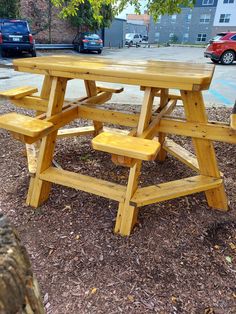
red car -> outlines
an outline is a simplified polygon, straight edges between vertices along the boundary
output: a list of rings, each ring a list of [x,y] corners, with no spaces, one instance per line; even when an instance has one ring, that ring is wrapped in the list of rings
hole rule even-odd
[[[218,34],[214,37],[214,38],[210,40],[205,52],[204,51],[204,56],[211,59],[213,63],[217,63],[221,62],[223,64],[228,65],[233,63],[233,61],[236,61],[236,32],[223,32]]]

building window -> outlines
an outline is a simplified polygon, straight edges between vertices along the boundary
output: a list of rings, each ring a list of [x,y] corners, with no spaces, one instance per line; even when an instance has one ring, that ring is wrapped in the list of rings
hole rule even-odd
[[[201,14],[200,17],[200,23],[203,24],[207,24],[211,21],[210,20],[211,15],[209,14]]]
[[[228,3],[234,3],[234,0],[225,0],[222,2],[227,4]]]
[[[160,34],[161,33],[157,32],[155,34],[155,42],[159,42],[160,38]]]
[[[171,16],[171,22],[174,23],[176,22],[177,16],[176,14],[175,14]]]
[[[230,22],[230,18],[231,14],[221,14],[220,16],[219,23],[229,23]]]
[[[185,33],[183,36],[183,41],[184,43],[188,42],[189,38],[189,33]]]
[[[170,33],[169,36],[170,41],[174,36],[174,33]]]
[[[203,34],[201,33],[197,35],[197,42],[205,42],[206,40],[206,34]]]
[[[186,19],[187,23],[189,23],[191,21],[192,15],[193,14],[187,14]]]
[[[161,16],[162,15],[158,16],[157,23],[161,23]]]
[[[214,0],[203,0],[202,3],[202,5],[213,5],[214,4]]]

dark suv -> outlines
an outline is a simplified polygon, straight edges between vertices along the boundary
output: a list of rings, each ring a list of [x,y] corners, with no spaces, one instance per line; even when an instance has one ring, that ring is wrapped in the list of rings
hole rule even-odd
[[[30,53],[34,58],[36,55],[36,51],[34,42],[33,37],[30,31],[27,21],[23,20],[0,19],[0,49],[2,57],[6,57],[8,52],[23,52]]]

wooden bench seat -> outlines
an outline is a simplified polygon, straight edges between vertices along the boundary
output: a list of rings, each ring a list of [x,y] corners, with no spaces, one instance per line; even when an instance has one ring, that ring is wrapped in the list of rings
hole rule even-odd
[[[35,137],[42,136],[51,128],[53,127],[53,123],[42,120],[28,116],[27,116],[13,112],[12,113],[8,113],[0,116],[0,128],[1,128],[17,133],[31,137]]]
[[[38,90],[36,87],[28,86],[22,86],[24,87],[20,87],[12,89],[6,91],[2,91],[0,92],[0,96],[6,97],[12,99],[19,99],[24,97],[27,96],[31,95],[39,91]]]
[[[101,133],[92,140],[92,145],[94,149],[106,152],[113,154],[116,154],[142,160],[154,160],[160,148],[160,143],[156,141],[139,138],[121,134],[117,134],[106,132]]]

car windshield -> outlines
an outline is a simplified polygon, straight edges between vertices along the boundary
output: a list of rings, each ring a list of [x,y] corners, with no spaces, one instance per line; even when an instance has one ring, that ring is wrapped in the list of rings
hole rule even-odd
[[[93,39],[97,40],[101,38],[96,34],[86,34],[82,37],[88,39],[92,39],[95,40]]]
[[[1,28],[2,32],[13,33],[19,33],[24,34],[29,33],[27,25],[25,22],[4,22]]]

